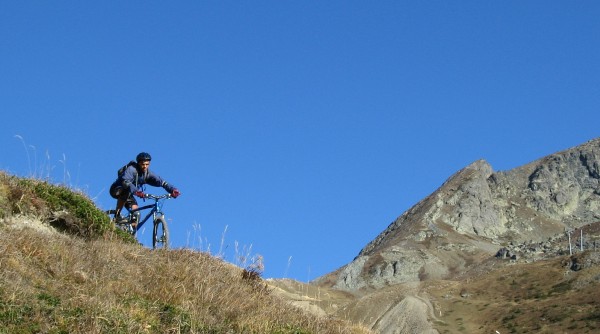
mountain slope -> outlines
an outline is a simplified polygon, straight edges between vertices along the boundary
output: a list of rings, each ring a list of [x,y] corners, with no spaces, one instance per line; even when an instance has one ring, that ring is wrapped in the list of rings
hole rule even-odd
[[[504,244],[531,241],[539,242],[560,235],[567,229],[573,229],[600,220],[600,139],[596,139],[582,145],[554,154],[518,168],[504,172],[493,172],[492,167],[483,160],[476,161],[450,177],[439,189],[404,213],[370,243],[364,247],[353,261],[328,277],[320,278],[320,282],[331,281],[336,288],[352,290],[371,287],[377,288],[391,284],[432,279],[450,279],[492,255]]]
[[[352,262],[311,282],[319,294],[308,295],[314,300],[311,304],[330,314],[362,323],[381,333],[465,333],[523,332],[548,333],[565,332],[594,333],[600,329],[599,305],[600,263],[600,214],[600,137],[573,148],[553,154],[512,170],[497,172],[484,160],[476,161],[453,175],[434,192],[401,215],[371,242],[364,247]],[[300,291],[289,285],[278,285],[289,294],[312,290],[302,287]],[[347,294],[345,299],[329,297],[342,291]]]

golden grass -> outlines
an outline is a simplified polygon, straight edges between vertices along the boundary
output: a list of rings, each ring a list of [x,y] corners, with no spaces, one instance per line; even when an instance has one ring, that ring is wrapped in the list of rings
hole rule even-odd
[[[370,333],[366,328],[343,321],[309,314],[274,295],[255,269],[245,270],[205,253],[187,249],[171,250],[151,250],[130,242],[105,227],[105,222],[97,216],[96,208],[89,209],[89,200],[77,194],[69,194],[67,189],[36,180],[23,180],[0,173],[0,333],[282,333]],[[55,210],[61,210],[63,205],[71,214],[70,223],[76,227],[57,230],[52,228],[40,229],[28,228],[17,218],[36,217],[28,220],[50,223]],[[87,221],[85,217],[93,217],[94,221]]]
[[[368,333],[364,329],[338,320],[319,318],[305,313],[270,294],[266,284],[258,277],[244,278],[243,270],[204,253],[187,250],[153,251],[140,246],[103,240],[87,241],[54,233],[41,233],[32,229],[18,229],[5,227],[0,230],[0,333],[31,333],[35,332],[54,333]]]

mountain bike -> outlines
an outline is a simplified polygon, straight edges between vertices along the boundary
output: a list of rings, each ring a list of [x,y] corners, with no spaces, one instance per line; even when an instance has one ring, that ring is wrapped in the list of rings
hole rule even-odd
[[[163,202],[167,199],[173,198],[171,194],[158,195],[146,194],[145,193],[144,198],[154,200],[154,203],[148,205],[140,206],[136,209],[127,209],[128,213],[126,216],[116,216],[116,210],[108,210],[106,214],[112,215],[112,221],[115,223],[116,227],[132,235],[135,237],[137,232],[150,217],[152,217],[153,224],[152,244],[153,248],[168,248],[168,227],[162,209]],[[141,211],[146,210],[151,209],[142,220],[141,218]],[[137,221],[137,225],[133,224]]]

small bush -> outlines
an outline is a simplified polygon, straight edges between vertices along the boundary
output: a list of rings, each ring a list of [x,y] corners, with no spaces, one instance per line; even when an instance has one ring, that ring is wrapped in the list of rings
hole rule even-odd
[[[27,215],[39,217],[57,229],[70,234],[92,239],[104,236],[108,232],[114,231],[114,227],[111,223],[109,217],[101,210],[84,194],[60,185],[54,185],[44,181],[33,179],[20,178],[0,172],[0,217],[7,217],[13,215]],[[123,235],[117,234],[121,237],[128,239]]]

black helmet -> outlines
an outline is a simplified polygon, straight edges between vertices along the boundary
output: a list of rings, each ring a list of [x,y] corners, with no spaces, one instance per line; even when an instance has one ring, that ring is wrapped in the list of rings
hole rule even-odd
[[[136,160],[138,163],[142,161],[151,161],[151,157],[149,153],[143,152],[142,152],[137,155]]]

